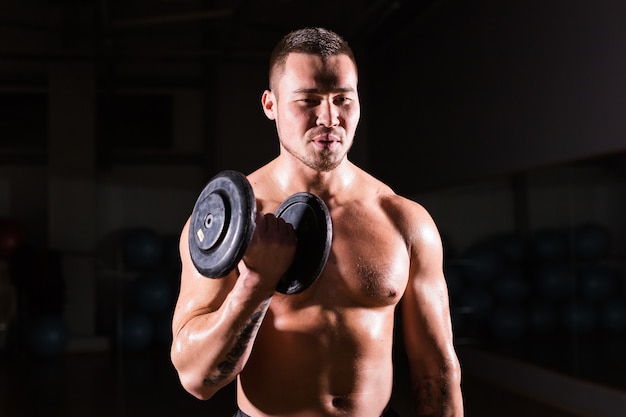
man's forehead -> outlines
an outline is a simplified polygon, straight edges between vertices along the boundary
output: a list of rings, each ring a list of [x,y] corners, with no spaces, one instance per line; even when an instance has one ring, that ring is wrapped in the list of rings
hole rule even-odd
[[[285,72],[289,73],[288,77],[306,83],[310,81],[313,85],[303,86],[299,88],[308,89],[314,89],[326,91],[345,90],[355,90],[356,86],[356,67],[350,58],[346,54],[336,55],[326,58],[315,55],[303,54],[290,54],[287,60],[286,65]]]
[[[331,55],[326,57],[315,54],[302,53],[298,52],[292,52],[287,57],[285,63],[287,67],[297,67],[302,65],[318,69],[319,68],[343,68],[344,71],[349,68],[352,70],[356,71],[356,67],[354,63],[348,55],[344,54]]]

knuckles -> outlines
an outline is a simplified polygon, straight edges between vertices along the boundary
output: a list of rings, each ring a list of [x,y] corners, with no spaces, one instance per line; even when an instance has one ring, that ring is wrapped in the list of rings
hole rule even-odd
[[[248,269],[253,270],[263,275],[271,276],[279,279],[287,270],[293,260],[296,250],[297,242],[296,233],[292,225],[270,213],[262,214],[257,214],[255,231],[251,242],[243,259]]]
[[[296,244],[296,234],[293,226],[285,221],[284,219],[277,217],[270,213],[257,215],[256,229],[253,239],[256,239],[258,244],[262,244],[269,245],[279,243],[287,246]]]

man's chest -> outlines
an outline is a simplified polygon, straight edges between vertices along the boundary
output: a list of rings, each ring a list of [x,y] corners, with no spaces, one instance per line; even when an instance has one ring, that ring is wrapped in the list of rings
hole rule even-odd
[[[397,303],[402,296],[408,280],[410,263],[409,250],[402,236],[384,216],[376,216],[366,213],[359,213],[359,216],[349,215],[350,216],[335,215],[333,219],[333,236],[329,258],[317,284],[325,295],[332,294],[366,307],[382,306]]]

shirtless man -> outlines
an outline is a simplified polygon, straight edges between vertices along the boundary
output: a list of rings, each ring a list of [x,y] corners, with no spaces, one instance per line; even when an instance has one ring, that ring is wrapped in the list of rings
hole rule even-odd
[[[356,64],[350,48],[337,34],[323,29],[306,29],[290,33],[278,44],[270,59],[270,89],[262,93],[262,107],[268,118],[275,121],[280,144],[279,156],[249,176],[257,201],[257,226],[253,240],[238,267],[223,279],[207,279],[201,276],[190,260],[187,237],[189,224],[185,225],[180,242],[182,265],[181,289],[174,317],[171,357],[184,388],[198,398],[207,399],[236,378],[239,416],[329,417],[334,416],[370,417],[387,416],[393,381],[392,350],[394,312],[399,302],[403,320],[403,334],[410,367],[416,412],[420,416],[463,416],[459,363],[453,345],[446,284],[442,270],[442,245],[436,226],[426,210],[418,204],[395,194],[391,189],[347,160],[360,116]],[[295,233],[290,225],[270,214],[290,195],[304,191],[315,193],[327,203],[333,223],[333,239],[329,259],[319,278],[302,293],[287,296],[274,291],[279,280],[290,264],[295,251]]]

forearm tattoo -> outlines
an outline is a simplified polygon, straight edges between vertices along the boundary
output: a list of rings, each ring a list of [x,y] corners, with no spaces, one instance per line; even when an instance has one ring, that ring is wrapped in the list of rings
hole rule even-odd
[[[417,411],[418,416],[429,417],[439,417],[444,415],[448,401],[449,391],[448,393],[447,385],[443,379],[428,378],[428,379],[423,380],[416,393]]]
[[[226,359],[217,365],[219,373],[214,376],[206,377],[203,382],[205,386],[214,386],[226,379],[232,374],[238,362],[245,352],[251,340],[260,326],[263,318],[269,305],[271,298],[267,298],[244,325],[239,333],[236,337],[235,344],[231,350],[226,355]]]

